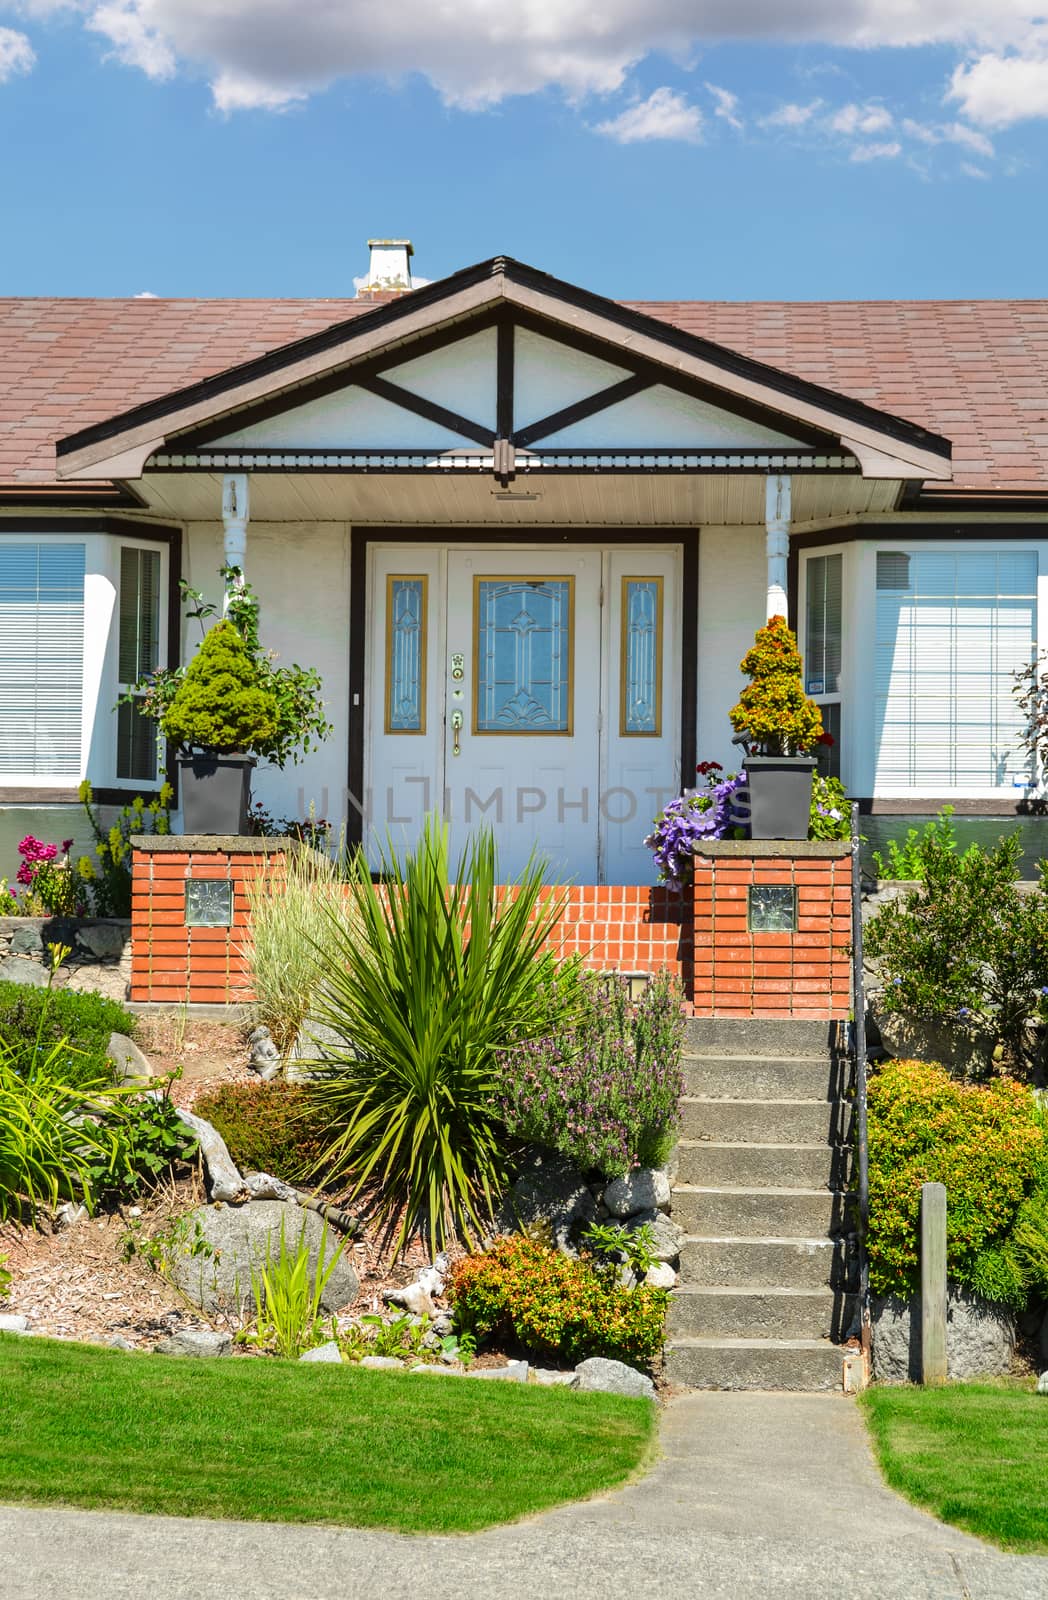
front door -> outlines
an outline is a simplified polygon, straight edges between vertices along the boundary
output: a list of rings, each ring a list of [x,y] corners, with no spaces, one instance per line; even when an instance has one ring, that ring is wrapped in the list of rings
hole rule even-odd
[[[651,863],[642,843],[652,815],[679,785],[676,582],[678,552],[566,547],[518,549],[384,546],[373,550],[369,703],[368,829],[372,847],[388,833],[400,849],[415,839],[425,812],[439,810],[450,822],[454,854],[462,848],[470,831],[487,824],[497,835],[503,877],[517,875],[535,848],[547,857],[556,877],[583,883],[651,881]]]

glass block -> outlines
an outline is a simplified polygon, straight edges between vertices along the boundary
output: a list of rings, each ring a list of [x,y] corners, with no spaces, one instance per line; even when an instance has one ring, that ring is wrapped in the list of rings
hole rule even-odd
[[[387,580],[387,640],[385,733],[425,733],[426,641],[427,577],[421,576],[390,576]]]
[[[795,886],[785,885],[757,884],[750,887],[748,895],[748,927],[750,932],[791,932],[797,929],[797,903]]]
[[[188,927],[216,927],[231,926],[233,919],[233,887],[230,881],[216,879],[189,879],[186,883],[186,900],[185,919]]]
[[[622,614],[620,720],[620,735],[658,737],[661,733],[661,690],[663,599],[661,578],[624,577],[622,581]]]
[[[474,596],[474,633],[476,654],[474,732],[481,734],[568,734],[572,733],[573,663],[572,637],[574,584],[572,577],[513,578],[476,578]]]

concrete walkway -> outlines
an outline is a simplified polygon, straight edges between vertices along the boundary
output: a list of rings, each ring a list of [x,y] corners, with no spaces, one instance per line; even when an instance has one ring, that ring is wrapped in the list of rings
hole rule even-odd
[[[0,1592],[5,1600],[209,1600],[418,1600],[419,1595],[491,1600],[596,1600],[618,1595],[666,1600],[741,1600],[766,1593],[780,1600],[1048,1600],[1048,1558],[1011,1558],[934,1521],[889,1492],[880,1481],[855,1403],[837,1396],[709,1392],[673,1401],[663,1418],[661,1462],[647,1478],[617,1494],[474,1536],[412,1538],[364,1531],[0,1507]]]

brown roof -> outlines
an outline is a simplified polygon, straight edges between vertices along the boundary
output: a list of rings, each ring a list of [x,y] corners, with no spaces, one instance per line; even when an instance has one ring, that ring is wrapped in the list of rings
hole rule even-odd
[[[629,302],[631,308],[940,433],[953,441],[955,486],[983,490],[1048,490],[1048,301],[787,303]],[[161,300],[0,299],[0,485],[53,483],[54,440],[373,308],[363,300]]]

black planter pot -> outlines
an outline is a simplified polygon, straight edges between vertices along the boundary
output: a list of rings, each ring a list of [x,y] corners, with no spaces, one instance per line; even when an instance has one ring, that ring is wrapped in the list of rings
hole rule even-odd
[[[236,754],[215,755],[207,752],[178,756],[183,817],[183,831],[187,834],[241,836],[247,834],[251,776],[256,763],[253,757]]]
[[[806,840],[808,836],[813,778],[817,763],[814,757],[747,757],[745,764],[751,807],[751,838],[756,839],[791,839]]]

